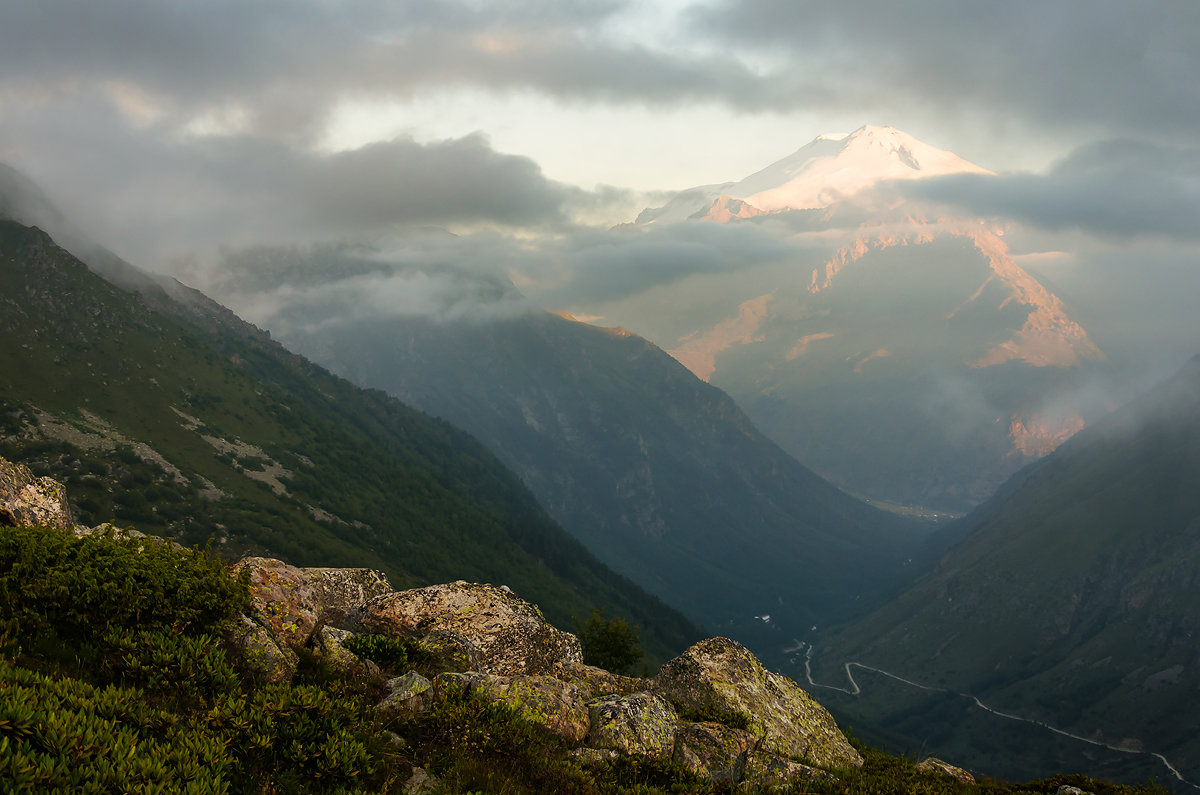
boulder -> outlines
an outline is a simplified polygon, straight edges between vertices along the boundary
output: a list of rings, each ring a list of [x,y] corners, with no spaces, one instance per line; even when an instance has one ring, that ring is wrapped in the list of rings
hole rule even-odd
[[[382,571],[365,568],[345,568],[311,567],[303,569],[309,585],[317,595],[321,608],[321,621],[336,627],[342,627],[348,615],[372,598],[395,591]]]
[[[440,674],[436,679],[438,688],[446,691],[462,688],[486,701],[504,703],[513,708],[522,719],[538,724],[572,742],[579,743],[587,736],[589,727],[589,709],[578,687],[551,676],[529,675],[511,677],[473,672],[464,674],[454,673]]]
[[[0,526],[37,526],[70,530],[75,527],[64,486],[50,477],[35,477],[27,467],[0,458]]]
[[[582,690],[586,699],[591,700],[604,696],[621,695],[628,695],[636,692],[649,690],[650,686],[649,680],[615,674],[601,668],[581,663],[570,662],[560,665],[558,671],[559,677],[576,685]]]
[[[385,684],[389,693],[375,708],[386,715],[423,713],[428,707],[432,693],[432,685],[429,680],[414,671],[411,671],[402,676],[391,679]]]
[[[803,781],[818,781],[837,782],[836,777],[826,771],[803,764],[767,751],[759,750],[750,754],[747,760],[744,781],[751,783],[757,787],[783,787]]]
[[[934,757],[929,757],[916,764],[916,770],[928,773],[937,773],[950,776],[964,783],[969,784],[975,783],[975,777],[967,771]],[[1067,795],[1083,795],[1082,790]],[[1062,787],[1058,792],[1062,795]]]
[[[747,731],[713,722],[685,723],[678,728],[672,760],[695,774],[717,781],[740,783],[745,777],[748,757],[758,744],[758,740]]]
[[[403,792],[407,795],[428,795],[437,791],[439,787],[439,782],[437,778],[431,775],[423,767],[414,767],[411,776],[405,783],[403,787]]]
[[[614,696],[593,701],[588,704],[590,726],[586,739],[587,745],[597,748],[614,750],[624,754],[642,754],[653,757],[669,757],[673,752],[679,721],[675,710],[667,700],[656,694],[642,692],[624,696]]]
[[[831,715],[791,679],[766,670],[759,660],[743,646],[729,639],[716,637],[695,644],[678,657],[666,663],[653,680],[654,690],[682,708],[721,713],[741,713],[749,717],[749,731],[761,741],[761,748],[789,759],[800,759],[820,767],[843,768],[862,766],[863,759],[840,731]]]
[[[299,568],[275,559],[250,556],[235,563],[230,569],[235,573],[247,570],[256,617],[262,625],[267,627],[286,645],[298,648],[307,644],[319,624],[328,623],[335,626],[342,624],[347,613],[352,612],[368,599],[392,591],[383,573],[368,569]]]
[[[351,632],[330,626],[322,626],[313,634],[312,641],[314,650],[331,670],[344,674],[356,674],[378,670],[378,666],[368,660],[362,660],[344,646],[345,642],[353,636]]]
[[[241,616],[239,621],[230,632],[227,639],[230,647],[241,658],[246,669],[261,682],[270,683],[290,682],[298,667],[298,656],[293,650],[277,642],[274,635],[266,628],[245,616]]]
[[[463,672],[480,670],[480,652],[471,640],[459,633],[449,630],[439,629],[429,633],[420,639],[421,651],[428,669],[438,672]]]
[[[459,582],[432,586],[375,596],[352,617],[358,631],[422,637],[436,630],[454,632],[469,640],[479,652],[479,672],[506,676],[554,674],[560,665],[582,661],[579,639],[554,627],[546,621],[537,607],[505,589],[490,585]]]

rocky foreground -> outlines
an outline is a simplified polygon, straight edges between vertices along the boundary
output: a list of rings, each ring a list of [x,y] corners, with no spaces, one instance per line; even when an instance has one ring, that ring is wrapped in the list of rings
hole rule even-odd
[[[863,760],[836,725],[829,713],[790,679],[766,670],[753,654],[733,640],[717,637],[697,643],[648,678],[622,676],[583,663],[579,639],[548,624],[540,610],[505,587],[462,581],[395,592],[381,572],[367,569],[299,568],[271,558],[249,557],[230,566],[230,574],[248,579],[252,602],[225,641],[261,683],[289,683],[303,655],[343,675],[383,678],[375,664],[350,652],[353,637],[403,639],[420,652],[421,668],[387,679],[375,711],[381,717],[427,712],[442,700],[468,693],[486,701],[507,704],[523,718],[565,739],[582,764],[629,754],[671,760],[698,775],[719,781],[758,787],[832,778],[836,771],[862,766]],[[137,535],[112,528],[85,528],[74,524],[62,486],[49,478],[34,478],[27,468],[0,460],[0,523],[56,527],[82,536],[102,530]]]
[[[344,647],[355,633],[413,638],[438,670],[431,678],[413,671],[389,680],[380,711],[419,712],[454,690],[466,690],[486,700],[506,703],[526,718],[578,745],[578,755],[585,759],[625,753],[670,758],[694,772],[716,780],[776,784],[831,776],[826,770],[860,766],[863,761],[824,709],[792,680],[769,671],[745,647],[724,637],[710,638],[692,646],[650,678],[623,677],[583,663],[579,639],[546,623],[538,608],[503,586],[459,582],[394,592],[381,572],[364,569],[298,568],[270,558],[246,558],[231,568],[248,572],[255,607],[233,639],[267,681],[287,681],[295,672],[299,649],[313,649],[330,664],[353,670],[364,664]]]

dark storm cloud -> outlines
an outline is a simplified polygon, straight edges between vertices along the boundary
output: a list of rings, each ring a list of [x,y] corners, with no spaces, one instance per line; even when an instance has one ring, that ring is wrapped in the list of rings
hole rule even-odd
[[[1178,131],[1194,137],[1200,114],[1200,7],[1194,0],[1154,0],[1142,4],[1118,0],[1012,0],[1000,3],[987,0],[929,0],[919,3],[897,3],[886,0],[840,0],[836,2],[796,2],[792,0],[722,0],[692,11],[692,21],[701,34],[734,47],[771,53],[801,68],[816,69],[845,106],[937,108],[946,117],[960,111],[989,114],[995,128],[1007,128],[1015,115],[1041,125],[1098,124],[1120,135],[1149,131]]]
[[[1105,238],[1156,236],[1194,242],[1200,238],[1200,148],[1169,147],[1118,139],[1081,146],[1045,174],[1016,174],[993,176],[964,174],[895,184],[891,187],[913,197],[952,204],[974,215],[1006,217],[1048,230],[1078,230]]]
[[[248,4],[231,0],[107,0],[15,0],[0,11],[0,86],[43,95],[133,87],[182,125],[198,114],[236,111],[250,131],[294,142],[313,137],[332,108],[344,98],[409,98],[420,92],[458,86],[500,91],[533,90],[573,102],[632,102],[671,106],[700,101],[753,111],[869,112],[897,117],[909,113],[941,116],[986,114],[993,129],[1098,125],[1110,135],[1177,131],[1192,135],[1200,119],[1200,6],[1192,0],[1087,0],[987,2],[983,0],[931,0],[916,5],[874,0],[816,3],[787,0],[723,0],[691,9],[685,47],[658,49],[603,33],[606,24],[626,12],[626,2],[514,2],[265,0]]]

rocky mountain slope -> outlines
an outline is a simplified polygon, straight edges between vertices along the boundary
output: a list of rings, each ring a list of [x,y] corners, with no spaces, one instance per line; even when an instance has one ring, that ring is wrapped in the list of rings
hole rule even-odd
[[[696,224],[715,223],[752,228],[779,253],[766,260],[729,264],[616,300],[565,297],[563,308],[631,328],[667,350],[699,376],[729,393],[768,436],[802,461],[847,490],[875,499],[947,512],[961,512],[977,504],[1021,466],[1048,451],[1110,406],[1096,405],[1087,385],[1104,375],[1104,357],[1062,299],[1022,268],[1006,243],[1003,230],[982,219],[947,217],[943,209],[908,196],[905,185],[955,175],[987,173],[984,169],[892,128],[867,126],[845,136],[822,136],[792,155],[739,182],[686,190],[662,207],[647,210],[621,234],[689,239]]]
[[[0,453],[62,479],[86,524],[112,519],[191,544],[213,538],[226,555],[260,550],[301,562],[366,565],[386,570],[398,583],[414,584],[459,577],[509,584],[540,600],[553,620],[569,627],[572,616],[584,619],[596,604],[643,627],[651,653],[661,658],[695,638],[697,630],[676,613],[603,566],[548,518],[521,483],[473,438],[379,393],[364,392],[290,353],[216,304],[178,285],[172,297],[153,280],[134,293],[102,280],[41,231],[0,221],[0,401]]]
[[[1016,475],[993,498],[947,531],[962,540],[920,582],[872,615],[828,638],[816,656],[824,682],[837,680],[843,661],[858,661],[919,682],[976,695],[998,710],[1029,717],[1101,743],[1164,754],[1190,780],[1200,779],[1200,720],[1192,707],[1200,679],[1200,666],[1195,639],[1200,633],[1200,489],[1200,361],[1190,361],[1175,377],[1070,439],[1049,456]],[[872,717],[887,723],[877,704]],[[935,712],[929,703],[913,709]]]

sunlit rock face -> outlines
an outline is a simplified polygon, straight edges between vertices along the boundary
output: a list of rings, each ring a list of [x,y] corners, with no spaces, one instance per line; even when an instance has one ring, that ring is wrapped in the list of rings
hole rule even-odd
[[[436,630],[454,631],[469,639],[479,651],[479,672],[506,676],[552,673],[559,665],[582,662],[582,652],[577,638],[554,627],[545,620],[536,606],[522,599],[506,588],[461,581],[381,595],[367,601],[353,619],[356,627],[363,631],[402,635],[421,636]]]
[[[64,486],[49,477],[35,477],[27,467],[0,458],[0,525],[28,525],[72,529],[73,519]]]

